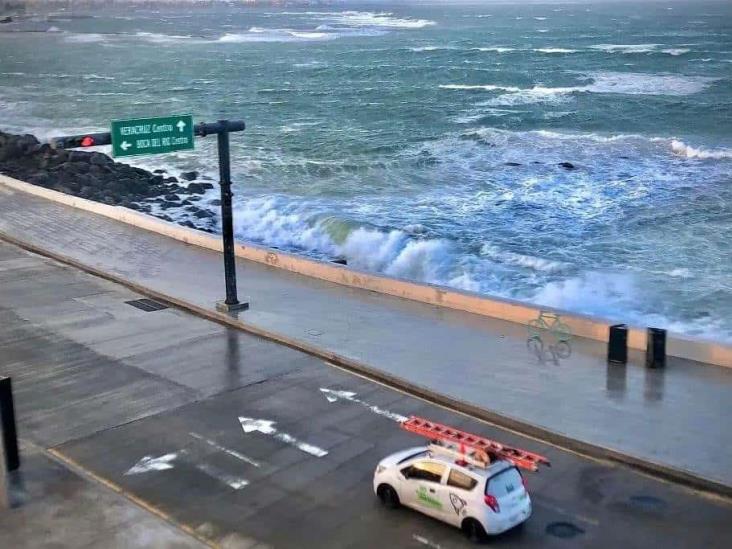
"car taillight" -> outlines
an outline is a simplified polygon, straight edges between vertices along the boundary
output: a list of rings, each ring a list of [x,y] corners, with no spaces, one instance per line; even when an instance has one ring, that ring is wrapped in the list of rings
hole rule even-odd
[[[497,499],[492,495],[485,495],[484,497],[484,501],[494,512],[499,513],[500,509]]]

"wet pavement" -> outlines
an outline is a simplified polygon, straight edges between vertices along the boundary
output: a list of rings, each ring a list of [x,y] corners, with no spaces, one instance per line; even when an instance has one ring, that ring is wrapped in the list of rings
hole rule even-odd
[[[472,405],[580,440],[673,468],[732,487],[732,434],[723,418],[732,416],[732,369],[670,358],[665,370],[646,370],[641,353],[631,351],[628,366],[607,366],[604,343],[574,337],[565,349],[549,340],[539,349],[527,343],[527,328],[515,324],[426,305],[310,279],[256,263],[237,260],[240,294],[250,297],[251,309],[238,317],[252,327],[310,345]],[[112,220],[0,186],[0,232],[195,306],[212,310],[223,293],[222,259],[218,254]],[[44,289],[38,289],[34,310],[43,316]],[[140,360],[156,361],[154,354]],[[173,391],[168,398],[181,398]]]
[[[731,503],[645,476],[622,466],[591,460],[449,411],[353,375],[309,355],[194,316],[171,307],[148,313],[127,303],[143,297],[127,289],[0,242],[0,374],[13,376],[20,435],[25,444],[47,448],[55,459],[93,476],[154,513],[220,547],[470,547],[458,530],[409,510],[382,509],[372,492],[371,482],[375,464],[388,453],[422,442],[397,426],[397,415],[420,415],[547,455],[553,467],[528,476],[535,512],[524,529],[495,538],[492,543],[504,547],[688,547],[723,548],[732,538]],[[55,527],[63,512],[36,513],[24,503],[6,515],[0,513],[0,546],[38,547],[34,540]],[[127,547],[175,547],[176,540],[145,538],[143,525],[148,513],[128,514],[107,509],[129,536]],[[29,479],[44,467],[60,468],[40,454],[24,461],[23,472]],[[96,538],[85,538],[78,546],[107,547],[103,528]],[[75,481],[61,470],[58,491],[73,491]],[[62,546],[74,539],[74,518],[68,516]],[[348,397],[322,390],[355,392]],[[120,497],[108,490],[101,497]]]

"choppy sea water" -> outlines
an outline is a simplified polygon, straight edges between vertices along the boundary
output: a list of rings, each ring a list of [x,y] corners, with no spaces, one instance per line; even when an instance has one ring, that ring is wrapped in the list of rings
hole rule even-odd
[[[42,136],[107,129],[109,119],[190,112],[199,120],[245,118],[249,130],[233,139],[237,236],[241,238],[320,258],[346,258],[351,266],[393,275],[732,341],[732,4],[722,2],[445,6],[349,4],[315,8],[221,7],[101,11],[46,14],[0,26],[0,129],[32,132]],[[140,159],[137,165],[216,174],[214,141],[199,139],[196,152]]]

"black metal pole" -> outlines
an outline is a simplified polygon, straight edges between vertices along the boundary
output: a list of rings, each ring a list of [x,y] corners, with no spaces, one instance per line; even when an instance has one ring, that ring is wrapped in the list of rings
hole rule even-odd
[[[11,379],[7,377],[0,377],[0,417],[2,437],[3,441],[0,441],[4,448],[5,462],[0,464],[8,472],[18,469],[20,465],[15,417],[13,401]]]
[[[217,122],[221,127],[221,131],[217,132],[220,182],[222,231],[226,292],[226,298],[223,304],[219,304],[219,310],[232,311],[246,309],[248,304],[239,302],[237,296],[233,226],[232,201],[230,166],[230,157],[228,120],[221,120]]]

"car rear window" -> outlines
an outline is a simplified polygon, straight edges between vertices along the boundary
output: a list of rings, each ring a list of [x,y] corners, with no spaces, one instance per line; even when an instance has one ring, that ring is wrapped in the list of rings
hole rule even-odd
[[[477,484],[477,480],[455,469],[451,469],[448,479],[447,483],[448,485],[466,490],[472,490]]]
[[[522,478],[519,472],[515,467],[511,467],[490,478],[486,485],[486,494],[499,498],[513,492],[523,486]]]

